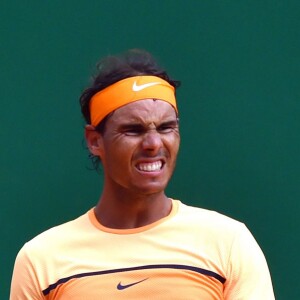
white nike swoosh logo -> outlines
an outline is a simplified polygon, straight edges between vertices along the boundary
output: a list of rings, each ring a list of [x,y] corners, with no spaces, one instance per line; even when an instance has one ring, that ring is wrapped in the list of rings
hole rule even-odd
[[[160,82],[156,82],[148,83],[140,85],[137,85],[136,82],[137,81],[135,81],[132,87],[132,90],[136,92],[155,85],[160,84]]]

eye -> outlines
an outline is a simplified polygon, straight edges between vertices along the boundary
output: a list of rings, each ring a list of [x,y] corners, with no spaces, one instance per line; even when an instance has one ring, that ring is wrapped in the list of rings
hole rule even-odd
[[[143,134],[145,130],[144,129],[142,126],[138,126],[132,125],[134,126],[127,126],[122,129],[122,133],[128,136],[137,136]]]
[[[168,133],[172,131],[173,129],[173,127],[169,126],[161,126],[157,128],[157,131],[161,133]]]
[[[157,129],[158,132],[163,133],[169,133],[178,128],[178,124],[173,122],[169,123],[161,124]]]

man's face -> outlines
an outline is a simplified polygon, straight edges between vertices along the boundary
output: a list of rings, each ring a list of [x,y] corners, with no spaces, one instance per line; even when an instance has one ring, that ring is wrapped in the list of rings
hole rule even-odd
[[[101,138],[102,149],[100,152],[101,160],[103,165],[105,178],[105,186],[113,189],[126,190],[139,194],[152,194],[161,192],[166,188],[174,169],[180,141],[178,122],[174,108],[167,102],[159,100],[145,99],[128,104],[116,110],[107,121],[105,131]]]

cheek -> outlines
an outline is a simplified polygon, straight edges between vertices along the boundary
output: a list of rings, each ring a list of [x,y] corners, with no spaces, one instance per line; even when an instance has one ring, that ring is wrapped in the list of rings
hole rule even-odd
[[[175,135],[165,143],[167,144],[165,145],[168,145],[169,150],[172,155],[176,157],[172,157],[175,158],[176,158],[179,148],[180,142],[180,137],[179,135]]]
[[[105,159],[109,168],[112,167],[116,168],[117,167],[121,168],[130,165],[130,163],[132,159],[132,154],[134,150],[134,148],[132,144],[126,141],[121,141],[117,143],[112,143],[108,145],[105,148]]]

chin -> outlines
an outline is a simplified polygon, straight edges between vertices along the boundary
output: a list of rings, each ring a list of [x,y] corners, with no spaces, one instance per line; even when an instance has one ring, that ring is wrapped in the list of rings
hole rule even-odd
[[[166,187],[166,185],[161,185],[162,184],[158,185],[154,185],[148,186],[150,185],[144,186],[140,186],[135,188],[135,190],[144,195],[151,195],[163,193]]]

